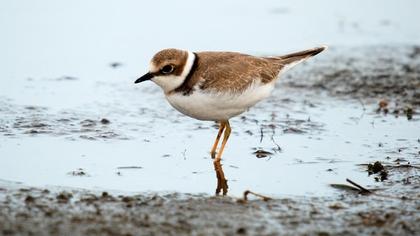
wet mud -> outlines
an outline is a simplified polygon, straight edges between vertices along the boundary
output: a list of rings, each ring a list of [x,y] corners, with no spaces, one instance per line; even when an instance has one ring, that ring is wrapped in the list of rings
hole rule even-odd
[[[56,136],[63,136],[70,140],[79,139],[86,139],[90,140],[103,139],[126,139],[129,138],[118,132],[108,119],[104,118],[90,117],[75,111],[70,111],[52,112],[48,107],[30,106],[22,106],[2,101],[0,102],[2,117],[0,120],[0,132],[5,136],[15,137],[18,138],[23,135],[26,136],[45,135]]]
[[[318,58],[316,63],[312,63],[299,69],[294,71],[286,77],[286,84],[292,87],[321,90],[328,91],[331,95],[348,96],[358,99],[384,101],[392,107],[392,113],[397,114],[412,113],[413,107],[420,107],[420,59],[419,46],[366,46],[362,47],[342,49],[332,48],[327,52],[327,56]],[[386,106],[383,101],[381,105]]]
[[[420,230],[420,196],[419,192],[420,180],[419,169],[412,167],[390,168],[390,177],[381,188],[371,190],[370,194],[364,194],[349,188],[338,188],[336,195],[331,197],[284,197],[261,200],[257,197],[249,196],[247,201],[241,198],[172,193],[171,194],[157,193],[125,194],[110,192],[101,192],[77,189],[68,189],[51,188],[45,189],[26,187],[18,184],[2,182],[0,190],[0,234],[5,235],[132,235],[303,235],[416,235]]]

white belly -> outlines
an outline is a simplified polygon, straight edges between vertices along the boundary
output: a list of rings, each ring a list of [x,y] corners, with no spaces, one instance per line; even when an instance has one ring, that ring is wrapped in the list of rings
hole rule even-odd
[[[171,94],[166,97],[169,102],[175,109],[188,116],[201,120],[207,120],[218,121],[227,120],[242,113],[263,99],[269,96],[274,87],[274,83],[262,85],[257,84],[252,86],[245,91],[241,93],[234,94],[217,92],[204,92],[197,88],[191,95],[184,95],[177,93]]]

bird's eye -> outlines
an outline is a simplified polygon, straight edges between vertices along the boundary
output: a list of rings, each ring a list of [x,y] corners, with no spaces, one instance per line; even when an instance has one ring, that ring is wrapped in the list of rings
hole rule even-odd
[[[161,73],[165,74],[169,74],[170,73],[174,70],[174,66],[172,65],[166,65],[161,69]]]

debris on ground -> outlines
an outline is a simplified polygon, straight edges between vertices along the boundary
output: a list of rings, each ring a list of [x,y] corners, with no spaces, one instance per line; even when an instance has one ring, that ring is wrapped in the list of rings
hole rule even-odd
[[[377,176],[375,176],[375,180],[378,181],[383,181],[387,179],[388,177],[388,172],[382,164],[378,161],[377,161],[372,164],[371,163],[367,165],[367,171],[369,176],[375,174],[377,174]]]

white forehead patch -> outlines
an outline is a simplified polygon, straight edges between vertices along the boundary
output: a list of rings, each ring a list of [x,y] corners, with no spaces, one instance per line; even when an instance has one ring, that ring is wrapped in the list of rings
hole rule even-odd
[[[154,72],[159,70],[156,65],[155,66],[152,59],[149,64],[149,72]]]

